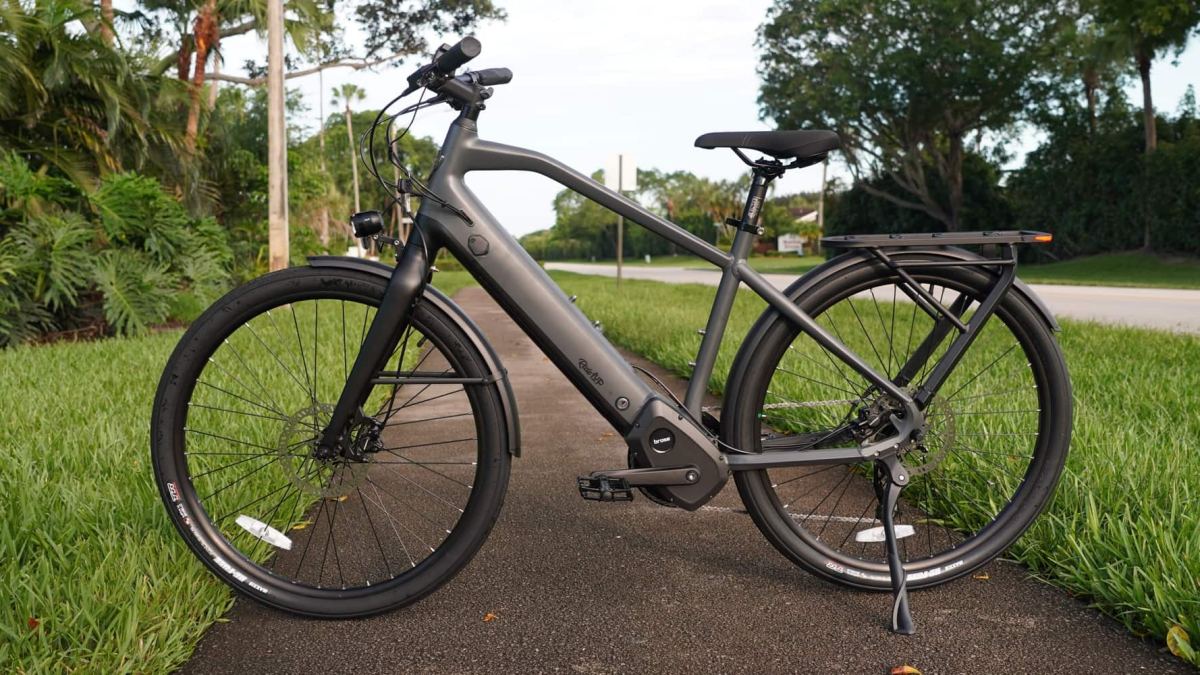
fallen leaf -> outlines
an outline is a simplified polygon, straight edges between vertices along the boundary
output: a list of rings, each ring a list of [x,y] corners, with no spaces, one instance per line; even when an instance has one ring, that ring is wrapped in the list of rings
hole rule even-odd
[[[36,618],[32,616],[28,618],[27,624],[30,631],[37,630],[40,625],[40,621]]]
[[[344,502],[348,500],[348,495],[342,495],[337,498],[338,503],[339,502]]]
[[[895,666],[890,670],[890,675],[922,675],[921,671],[914,667],[909,665]]]
[[[292,530],[302,530],[312,524],[310,521],[302,521],[293,526]]]
[[[980,572],[973,575],[973,578],[979,580],[990,580],[990,575],[986,572]]]
[[[1170,629],[1167,631],[1166,640],[1169,651],[1177,657],[1187,660],[1193,660],[1195,656],[1194,648],[1190,644],[1190,639],[1188,634],[1180,625],[1172,625]]]
[[[484,615],[483,620],[485,622],[491,622],[496,620],[500,617],[493,613],[489,612]]]

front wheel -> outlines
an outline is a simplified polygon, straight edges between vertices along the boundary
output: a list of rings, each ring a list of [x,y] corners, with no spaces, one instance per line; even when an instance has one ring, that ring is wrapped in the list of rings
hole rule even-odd
[[[926,439],[900,457],[913,475],[902,495],[895,522],[909,587],[930,587],[971,572],[1003,552],[1031,523],[1048,503],[1064,465],[1070,438],[1072,412],[1071,391],[1065,362],[1051,331],[1027,298],[1010,291],[924,412],[927,425]],[[872,420],[884,419],[894,407],[875,387],[788,322],[780,318],[763,331],[740,362],[740,385],[729,395],[721,418],[726,443],[758,453],[782,435],[806,448],[847,447],[869,439]],[[773,545],[797,564],[822,577],[854,588],[890,589],[878,503],[872,485],[873,463],[854,465],[815,465],[737,473],[734,480],[753,520]],[[874,259],[866,258],[806,285],[796,304],[872,366],[916,393],[958,332],[951,330],[926,359],[914,358],[936,323],[900,291],[894,273]],[[913,277],[946,306],[960,311],[966,323],[997,278],[975,267],[913,267]]]
[[[363,405],[352,430],[353,456],[319,460],[313,452],[386,289],[386,280],[360,272],[336,269],[295,268],[267,275],[227,294],[188,329],[166,366],[156,398],[152,422],[152,452],[156,479],[172,521],[197,557],[231,587],[271,606],[312,616],[343,617],[375,613],[414,602],[452,578],[482,545],[500,511],[511,467],[499,393],[484,360],[467,335],[433,303],[417,302],[409,325]]]

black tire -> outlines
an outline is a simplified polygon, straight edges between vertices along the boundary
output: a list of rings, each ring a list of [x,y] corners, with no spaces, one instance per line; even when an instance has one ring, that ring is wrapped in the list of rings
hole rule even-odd
[[[451,579],[483,545],[501,509],[510,471],[507,433],[497,383],[376,385],[363,409],[382,425],[366,461],[320,462],[311,456],[312,441],[332,408],[369,320],[384,295],[386,280],[363,272],[335,269],[295,268],[267,275],[230,292],[200,317],[182,337],[164,371],[155,400],[151,429],[152,454],[156,480],[172,521],[193,552],[215,575],[246,596],[279,609],[316,617],[347,617],[373,614],[413,603]],[[410,325],[386,369],[412,368],[460,378],[484,378],[490,371],[471,339],[433,302],[417,302]],[[365,418],[359,428],[359,438],[371,438]]]
[[[1017,292],[1009,292],[926,412],[931,434],[925,448],[904,458],[915,474],[903,494],[896,522],[913,526],[912,536],[900,540],[910,589],[933,586],[970,573],[1000,554],[1024,532],[1049,502],[1065,462],[1071,435],[1072,398],[1065,361],[1049,327],[1030,301]],[[828,580],[851,587],[874,590],[891,589],[883,546],[869,536],[878,532],[878,504],[871,487],[872,463],[738,472],[735,478],[742,500],[757,526],[774,546],[796,564]],[[815,447],[843,447],[857,442],[844,428],[874,397],[867,382],[779,316],[766,319],[748,339],[723,407],[722,428],[725,443],[761,453],[763,439],[782,427],[790,434],[809,432]],[[851,265],[832,262],[799,282],[790,296],[805,311],[877,369],[895,375],[926,333],[918,327],[918,317],[931,328],[933,320],[893,294],[895,275],[875,259],[859,256]],[[965,294],[977,304],[996,279],[991,273],[968,267],[910,268],[918,281],[943,298]],[[930,253],[900,253],[899,258],[946,259]],[[957,333],[952,333],[934,353],[934,362]],[[800,398],[784,396],[788,391],[803,392]],[[840,429],[840,436],[818,441]]]

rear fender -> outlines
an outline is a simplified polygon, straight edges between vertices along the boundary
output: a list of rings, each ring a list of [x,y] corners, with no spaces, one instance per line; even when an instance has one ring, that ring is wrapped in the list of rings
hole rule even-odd
[[[490,376],[497,380],[508,440],[508,451],[514,456],[520,456],[520,428],[516,401],[507,373],[498,356],[479,328],[456,303],[432,286],[426,284],[421,300],[438,308],[465,334],[483,357]],[[308,263],[313,268],[337,268],[369,273],[386,280],[391,278],[393,267],[382,262],[343,256],[309,256]]]

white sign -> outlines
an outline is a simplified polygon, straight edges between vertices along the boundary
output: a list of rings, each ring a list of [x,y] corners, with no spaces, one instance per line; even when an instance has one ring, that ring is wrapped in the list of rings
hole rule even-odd
[[[604,185],[610,189],[628,191],[637,189],[637,173],[634,158],[628,154],[611,155],[606,165],[604,173]]]
[[[777,250],[781,252],[796,252],[803,255],[804,238],[798,234],[792,233],[786,233],[778,236],[777,241]]]

